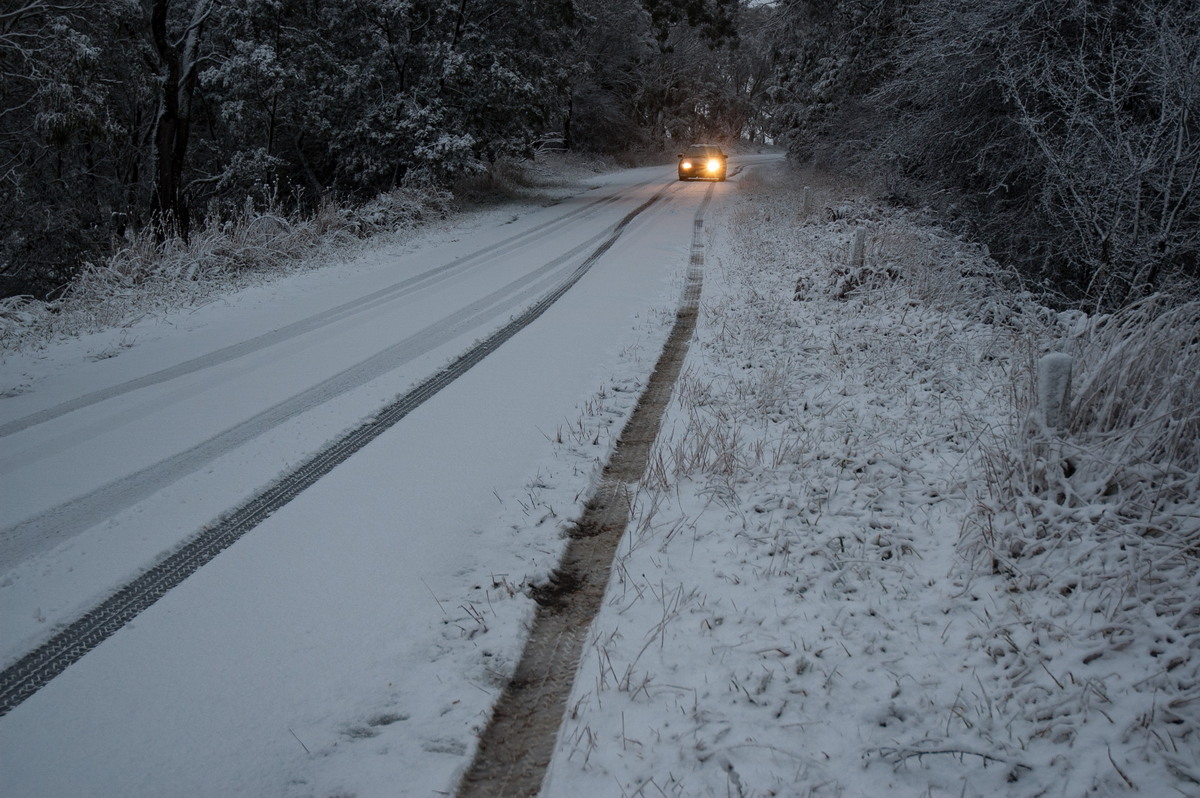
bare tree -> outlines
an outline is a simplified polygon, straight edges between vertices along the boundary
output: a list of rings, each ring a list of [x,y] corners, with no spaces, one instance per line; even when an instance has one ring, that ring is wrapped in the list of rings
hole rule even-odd
[[[1200,8],[1182,0],[916,0],[894,19],[892,47],[856,51],[874,89],[855,105],[851,66],[843,60],[820,58],[795,71],[802,79],[782,86],[798,92],[792,124],[825,151],[840,152],[850,167],[887,175],[897,195],[930,205],[990,244],[995,254],[1062,301],[1113,309],[1182,279],[1195,287],[1200,278]]]
[[[1034,145],[1044,166],[1042,202],[1047,220],[1072,246],[1063,256],[1073,261],[1083,280],[1083,290],[1101,306],[1123,305],[1160,288],[1162,279],[1178,273],[1196,278],[1200,243],[1200,14],[1195,8],[1171,8],[1143,2],[1124,6],[1076,3],[1071,17],[1088,36],[1057,26],[1042,26],[1040,37],[1046,46],[1015,49],[1001,53],[999,81],[1014,107],[1014,117]]]

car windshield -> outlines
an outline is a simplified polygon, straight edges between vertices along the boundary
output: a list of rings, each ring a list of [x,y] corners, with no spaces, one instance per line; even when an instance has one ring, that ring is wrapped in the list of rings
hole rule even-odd
[[[712,157],[722,157],[723,153],[719,147],[706,145],[694,145],[685,150],[683,157],[697,158]]]

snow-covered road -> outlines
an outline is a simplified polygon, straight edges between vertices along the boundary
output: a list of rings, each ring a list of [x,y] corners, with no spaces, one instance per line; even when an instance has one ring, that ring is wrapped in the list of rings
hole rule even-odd
[[[567,279],[600,247],[612,243],[573,287],[533,323],[266,521],[0,720],[0,795],[308,795],[345,783],[403,783],[402,794],[425,795],[451,786],[520,647],[521,631],[533,608],[521,587],[552,569],[562,545],[560,530],[584,500],[597,464],[606,458],[621,420],[628,413],[665,337],[686,271],[694,216],[711,185],[676,183],[667,169],[626,171],[548,208],[476,218],[472,225],[244,292],[203,308],[72,342],[3,363],[5,381],[29,388],[0,402],[0,568],[0,662],[7,666],[162,556],[445,365]],[[577,437],[581,456],[569,464],[556,459],[550,440]],[[612,240],[620,222],[642,209]],[[732,184],[717,184],[715,203]]]
[[[620,522],[588,520],[612,485],[629,513],[598,614],[552,636],[554,653],[578,630],[587,636],[539,795],[559,796],[1097,796],[1198,794],[1197,653],[1194,474],[1145,499],[1142,482],[1117,481],[1131,438],[1073,426],[1068,437],[1080,463],[1047,493],[1046,438],[1030,393],[1038,352],[1074,353],[1095,408],[1133,350],[1149,361],[1165,350],[1156,322],[1054,313],[1010,289],[986,249],[933,226],[924,214],[875,202],[841,177],[745,157],[756,166],[719,185],[680,185],[661,167],[598,178],[554,206],[503,204],[400,240],[185,311],[4,358],[0,383],[0,796],[270,796],[312,798],[452,795],[469,766],[503,687],[542,678],[517,661],[536,610],[557,614],[556,596],[595,585],[558,566],[567,545]],[[693,258],[704,279],[690,344],[662,418],[641,479],[600,477],[676,318]],[[30,693],[26,655],[69,637],[61,627],[92,607],[137,602],[119,586],[163,572],[197,542],[234,530],[233,545],[139,607]],[[246,510],[296,475],[307,488],[257,515]]]

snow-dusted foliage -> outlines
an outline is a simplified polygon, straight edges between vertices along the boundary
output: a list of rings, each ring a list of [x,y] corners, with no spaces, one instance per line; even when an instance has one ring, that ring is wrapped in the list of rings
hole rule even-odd
[[[799,190],[742,182],[744,196],[732,214],[733,238],[712,240],[698,332],[657,447],[583,662],[544,794],[715,796],[1063,796],[1193,793],[1200,784],[1197,756],[1196,382],[1194,309],[1174,310],[1160,322],[1054,316],[1007,290],[984,251],[948,236],[919,218],[821,187],[804,214]],[[1031,418],[1036,360],[1051,349],[1069,349],[1078,366],[1065,438],[1047,441]],[[1118,351],[1133,332],[1183,353],[1178,369],[1141,349],[1139,369],[1159,371],[1145,386],[1115,387],[1108,372],[1131,353]],[[856,230],[867,230],[863,267],[848,263]],[[1169,321],[1187,332],[1163,339]]]
[[[1092,1],[928,0],[865,3],[805,1],[787,4],[777,97],[784,126],[792,131],[793,151],[805,157],[814,152],[887,183],[889,190],[908,200],[931,204],[1022,271],[1030,282],[1062,294],[1058,300],[1110,310],[1185,280],[1193,291],[1200,274],[1200,171],[1200,9],[1185,0]]]
[[[214,215],[227,219],[250,198],[259,210],[272,203],[311,213],[329,196],[361,202],[394,188],[414,171],[442,178],[479,170],[501,155],[523,152],[564,107],[574,9],[569,0],[350,0],[216,3],[211,0],[101,0],[84,4],[32,0],[0,15],[0,67],[6,76],[4,109],[0,109],[0,220],[0,275],[3,291],[47,294],[67,282],[85,263],[103,259],[129,229],[158,225],[160,238],[200,231]]]
[[[485,173],[504,157],[531,157],[537,141],[549,138],[593,151],[622,152],[651,146],[660,156],[669,139],[718,136],[733,140],[762,124],[759,111],[770,55],[764,41],[770,10],[742,8],[737,0],[313,0],[95,0],[86,3],[30,0],[0,14],[0,71],[6,76],[0,121],[0,296],[26,292],[43,298],[61,289],[88,263],[106,258],[130,228],[156,227],[160,239],[199,232],[214,214],[226,219],[246,203],[311,213],[329,199],[358,202],[394,188],[415,172],[446,184]],[[734,41],[741,18],[749,20],[743,49],[712,47]]]
[[[806,155],[829,138],[837,117],[889,74],[887,60],[903,27],[902,20],[910,3],[903,0],[884,0],[872,3],[803,1],[784,4],[775,28],[776,74],[771,93],[776,105],[772,116],[776,134],[786,136],[795,152]],[[862,146],[860,136],[837,137],[846,147]]]

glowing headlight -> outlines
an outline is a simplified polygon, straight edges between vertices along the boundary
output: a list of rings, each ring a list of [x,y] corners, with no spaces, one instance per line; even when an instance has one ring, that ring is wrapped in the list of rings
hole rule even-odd
[[[689,161],[684,159],[680,165],[682,169],[691,169],[694,165]]]
[[[710,159],[707,163],[707,170],[710,172],[715,172],[719,171],[721,165],[719,159]]]

